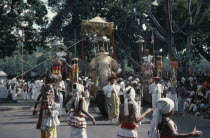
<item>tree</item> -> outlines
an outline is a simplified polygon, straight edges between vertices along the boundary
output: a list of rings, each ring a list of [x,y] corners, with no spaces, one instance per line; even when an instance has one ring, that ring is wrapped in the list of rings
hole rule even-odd
[[[11,56],[18,46],[18,42],[22,41],[21,40],[22,35],[21,31],[24,30],[26,38],[25,46],[25,50],[29,52],[31,52],[35,50],[37,46],[42,46],[43,43],[45,39],[42,34],[41,30],[47,25],[47,20],[46,13],[47,15],[47,10],[43,2],[41,2],[38,0],[31,0],[27,2],[29,3],[25,3],[21,0],[1,0],[0,3],[0,54],[0,58],[2,58],[6,56]]]

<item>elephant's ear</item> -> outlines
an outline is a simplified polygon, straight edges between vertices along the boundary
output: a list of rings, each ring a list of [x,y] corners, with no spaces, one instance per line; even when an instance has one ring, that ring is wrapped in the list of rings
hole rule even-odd
[[[94,59],[96,58],[92,59],[89,65],[90,71],[91,71],[96,68],[96,64],[95,63],[96,59]]]
[[[119,65],[117,61],[113,59],[111,61],[111,67],[112,71],[117,72],[118,68],[119,70]]]

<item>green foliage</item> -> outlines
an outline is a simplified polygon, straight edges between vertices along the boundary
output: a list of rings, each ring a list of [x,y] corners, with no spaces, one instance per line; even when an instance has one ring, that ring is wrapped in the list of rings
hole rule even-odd
[[[2,58],[6,56],[11,56],[18,46],[18,42],[21,41],[21,31],[24,30],[26,38],[25,47],[25,49],[31,53],[35,50],[37,46],[42,46],[42,43],[44,40],[42,33],[39,29],[34,27],[34,25],[39,26],[37,27],[44,28],[47,24],[47,19],[46,17],[47,11],[46,7],[43,2],[41,2],[38,0],[28,0],[27,4],[22,1],[14,0],[1,0],[0,3],[0,54],[0,58]]]

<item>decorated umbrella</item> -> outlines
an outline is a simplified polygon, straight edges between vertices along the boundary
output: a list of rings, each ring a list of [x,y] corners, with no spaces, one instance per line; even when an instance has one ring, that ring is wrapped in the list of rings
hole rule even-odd
[[[103,19],[100,17],[98,16],[90,20],[83,20],[82,23],[82,28],[81,32],[84,33],[96,34],[103,35],[112,35],[114,28],[114,23],[112,22],[107,22]]]
[[[114,23],[112,22],[106,22],[105,20],[98,16],[96,16],[96,17],[90,20],[83,20],[82,22],[81,33],[84,34],[97,34],[98,39],[99,37],[103,38],[102,41],[104,42],[105,38],[104,40],[104,36],[111,36],[111,40],[113,49],[114,50],[113,53],[113,57],[115,57],[114,38]],[[85,52],[84,54],[84,42],[82,42],[82,59],[84,63]],[[101,40],[99,40],[95,42],[95,39],[94,42],[95,43],[99,42]],[[106,42],[108,42],[108,40],[105,41]]]

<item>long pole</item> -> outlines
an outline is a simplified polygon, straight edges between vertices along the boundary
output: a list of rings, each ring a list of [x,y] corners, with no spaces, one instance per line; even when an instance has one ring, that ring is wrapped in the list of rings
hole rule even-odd
[[[24,73],[24,46],[25,38],[24,29],[22,32],[22,84],[23,86]]]
[[[153,50],[154,62],[155,64],[155,51],[154,44],[155,46],[154,41],[154,35],[153,37],[153,44],[152,42],[153,46]]]
[[[22,84],[23,86],[24,73],[24,41],[22,41]]]
[[[76,27],[74,30],[74,58],[76,58]]]

